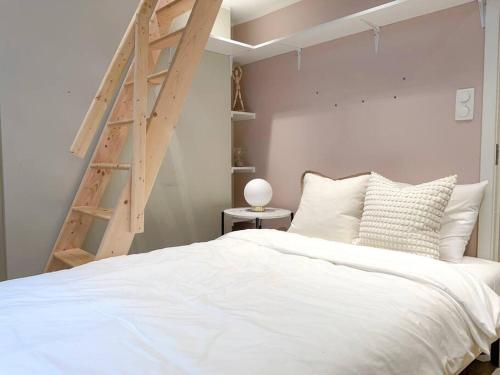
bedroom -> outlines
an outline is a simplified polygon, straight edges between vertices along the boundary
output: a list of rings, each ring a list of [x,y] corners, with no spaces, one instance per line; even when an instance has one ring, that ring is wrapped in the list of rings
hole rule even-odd
[[[203,0],[5,1],[0,2],[0,124],[2,144],[2,207],[0,220],[0,293],[0,374],[106,373],[275,374],[493,374],[498,366],[500,267],[498,260],[497,142],[500,1],[432,0]]]

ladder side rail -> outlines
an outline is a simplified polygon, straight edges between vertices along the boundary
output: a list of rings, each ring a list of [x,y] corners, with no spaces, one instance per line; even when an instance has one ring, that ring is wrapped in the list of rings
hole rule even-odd
[[[149,40],[149,15],[145,12],[141,12],[136,15],[135,30],[134,78],[133,105],[132,146],[132,167],[130,175],[131,186],[130,209],[130,231],[134,233],[140,233],[144,231],[144,217],[145,171],[146,143],[147,109],[148,86]]]
[[[146,198],[150,195],[161,166],[166,154],[174,130],[181,115],[188,94],[204,53],[209,36],[223,0],[197,0],[190,15],[185,32],[180,40],[177,50],[183,52],[175,54],[165,80],[152,111],[156,116],[151,116],[147,137],[146,161],[148,166],[146,170]]]
[[[158,0],[141,0],[136,12],[125,33],[116,52],[115,53],[93,100],[70,148],[70,152],[79,157],[83,158],[86,154],[97,130],[114,96],[119,88],[120,80],[131,57],[134,47],[135,21],[136,15],[146,8],[150,18]]]
[[[146,144],[146,185],[145,202],[149,198],[155,181],[168,148],[175,127],[179,118],[196,70],[202,58],[207,41],[220,7],[222,0],[197,0],[193,8],[183,35],[180,41],[166,78],[161,88],[152,112],[154,115],[150,117],[147,131]],[[130,196],[131,185],[129,181],[123,189],[111,220],[108,225],[95,259],[102,259],[107,257],[127,254],[134,238],[134,233],[130,233],[129,209],[128,200]]]

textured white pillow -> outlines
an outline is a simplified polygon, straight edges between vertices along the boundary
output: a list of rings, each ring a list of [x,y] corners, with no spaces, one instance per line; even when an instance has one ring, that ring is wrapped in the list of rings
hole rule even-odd
[[[449,202],[446,208],[441,223],[440,236],[440,246],[439,251],[441,260],[452,262],[459,262],[462,260],[465,250],[475,226],[483,197],[488,181],[484,181],[479,183],[466,185],[456,185],[453,191]],[[412,185],[404,183],[397,183],[401,187],[407,187]]]
[[[456,175],[423,184],[403,187],[399,184],[372,172],[368,184],[360,226],[359,238],[354,242],[361,245],[397,250],[435,258],[439,258],[439,234],[442,218],[449,201],[456,182]]]
[[[307,173],[304,177],[303,184],[303,193],[298,210],[290,227],[289,231],[307,236],[350,243],[358,236],[359,225],[363,208],[363,203],[367,185],[370,174],[339,180],[334,180],[311,173]]]
[[[440,238],[440,259],[453,262],[460,261],[463,257],[467,243],[468,243],[472,232],[476,223],[482,199],[488,182],[484,181],[476,184],[462,185],[456,185],[447,206],[441,223]]]

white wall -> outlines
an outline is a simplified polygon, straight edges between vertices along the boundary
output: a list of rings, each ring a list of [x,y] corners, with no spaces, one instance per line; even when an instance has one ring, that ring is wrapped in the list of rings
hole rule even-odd
[[[78,1],[56,0],[0,0],[0,96],[4,178],[6,244],[8,278],[41,273],[86,167],[86,162],[70,155],[68,149],[108,64],[137,5],[138,0],[92,0]],[[176,140],[163,167],[158,186],[153,192],[152,203],[146,214],[146,232],[134,245],[135,251],[213,237],[217,235],[218,210],[230,201],[229,185],[230,149],[229,101],[230,89],[227,60],[222,56],[206,55],[195,84],[200,94],[192,92],[178,128]],[[207,195],[214,186],[207,186],[208,190],[200,190],[195,183],[196,178],[205,182],[212,173],[222,191],[216,196]],[[215,139],[204,133],[209,128],[215,138],[218,130],[222,138],[217,138],[217,149],[211,154],[210,141]],[[191,207],[193,228],[184,211],[185,207]],[[201,165],[208,160],[212,163],[204,170]],[[185,191],[182,201],[175,195]],[[198,115],[198,108],[206,109],[203,115]],[[175,223],[166,219],[170,217],[175,218]]]
[[[145,219],[146,233],[136,237],[133,247],[135,252],[144,249],[154,249],[169,246],[209,240],[218,237],[220,229],[220,212],[231,205],[231,140],[229,59],[222,55],[206,52],[195,79],[189,96],[150,200]]]

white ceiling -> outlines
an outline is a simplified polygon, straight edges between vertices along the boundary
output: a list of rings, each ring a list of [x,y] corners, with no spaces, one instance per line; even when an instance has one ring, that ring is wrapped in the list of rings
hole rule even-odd
[[[234,25],[248,21],[262,16],[300,1],[301,0],[223,0],[223,7],[231,9],[231,16],[232,24]]]

